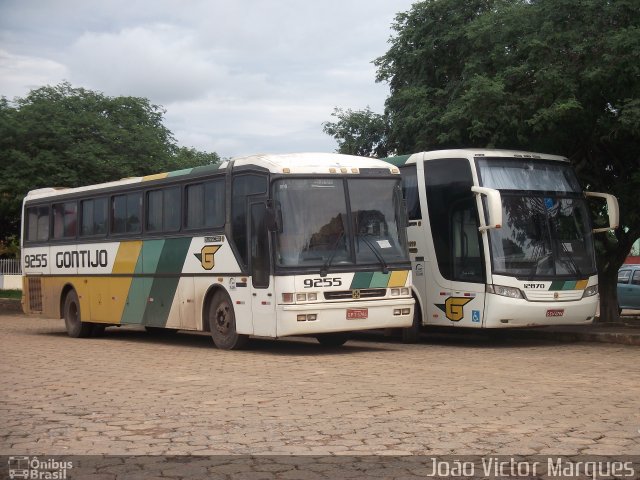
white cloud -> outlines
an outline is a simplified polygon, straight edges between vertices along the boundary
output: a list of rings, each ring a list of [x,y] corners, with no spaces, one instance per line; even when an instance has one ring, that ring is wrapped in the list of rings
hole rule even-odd
[[[0,95],[10,99],[23,96],[32,89],[38,88],[44,85],[60,83],[69,73],[65,66],[54,61],[42,58],[18,55],[14,55],[4,50],[0,50]]]
[[[67,79],[75,86],[93,89],[111,95],[132,95],[145,97],[166,108],[166,124],[181,145],[216,152],[223,156],[268,152],[335,150],[335,141],[322,132],[322,123],[329,120],[334,107],[359,109],[368,106],[380,113],[388,92],[386,85],[375,84],[375,68],[371,62],[386,51],[393,15],[409,8],[413,0],[370,0],[364,3],[358,0],[324,0],[320,2],[301,2],[297,0],[192,0],[185,2],[174,0],[59,0],[52,2],[45,0],[1,0],[0,5],[0,43],[8,53],[0,57],[0,94],[25,95],[29,89]]]
[[[227,76],[226,67],[216,64],[207,58],[207,53],[197,47],[188,32],[168,25],[158,25],[150,27],[140,27],[124,29],[115,33],[101,33],[85,32],[76,40],[67,53],[67,63],[72,72],[72,81],[90,85],[96,85],[106,92],[114,94],[127,94],[152,98],[155,102],[166,103],[180,100],[197,98],[207,92],[213,82],[219,82]]]

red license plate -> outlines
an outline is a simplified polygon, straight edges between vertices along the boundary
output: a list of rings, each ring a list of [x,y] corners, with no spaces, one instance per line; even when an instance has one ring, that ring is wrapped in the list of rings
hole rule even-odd
[[[564,309],[548,309],[546,313],[546,317],[562,317],[564,313]]]
[[[347,309],[346,315],[346,319],[367,319],[368,317],[368,309]]]

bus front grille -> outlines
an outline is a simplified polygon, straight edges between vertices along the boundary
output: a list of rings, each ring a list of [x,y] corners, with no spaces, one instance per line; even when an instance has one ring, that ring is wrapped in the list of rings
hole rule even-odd
[[[387,290],[386,288],[368,288],[368,289],[337,291],[324,292],[324,298],[327,300],[344,300],[353,299],[374,298],[379,297],[381,298],[386,296]]]

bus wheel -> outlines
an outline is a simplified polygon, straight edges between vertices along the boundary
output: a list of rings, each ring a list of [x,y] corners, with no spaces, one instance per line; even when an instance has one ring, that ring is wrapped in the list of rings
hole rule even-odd
[[[420,310],[417,306],[417,300],[416,302],[416,306],[414,306],[414,312],[412,324],[410,327],[404,328],[402,330],[402,342],[407,344],[412,343],[416,343],[419,341],[422,319]]]
[[[341,346],[350,339],[349,333],[341,332],[336,333],[330,333],[320,334],[316,336],[317,341],[322,345],[328,347],[337,347]]]
[[[66,329],[69,336],[75,338],[85,338],[90,336],[92,332],[92,325],[89,323],[81,321],[80,306],[77,294],[75,290],[71,290],[66,296],[64,306],[64,316]]]
[[[208,317],[209,327],[214,344],[220,349],[229,350],[243,348],[248,342],[248,336],[237,333],[236,328],[235,315],[232,303],[228,295],[222,291],[218,291],[214,295],[209,307]]]

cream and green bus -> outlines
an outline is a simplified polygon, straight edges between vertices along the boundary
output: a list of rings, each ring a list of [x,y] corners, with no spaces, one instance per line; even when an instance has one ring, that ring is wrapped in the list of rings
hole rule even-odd
[[[86,337],[101,334],[107,326],[140,325],[157,332],[182,330],[209,331],[216,346],[223,349],[241,348],[250,336],[275,338],[296,335],[315,336],[322,345],[342,345],[352,331],[410,326],[413,318],[412,277],[406,237],[407,223],[399,170],[386,162],[354,156],[310,154],[258,155],[230,160],[219,166],[207,166],[77,188],[31,190],[24,200],[22,224],[23,304],[25,312],[63,319],[70,337]]]
[[[478,328],[504,328],[533,326],[590,324],[594,319],[598,302],[598,283],[592,222],[586,197],[598,197],[598,209],[608,214],[608,225],[594,231],[605,231],[617,227],[619,214],[616,198],[608,194],[583,191],[567,158],[530,152],[478,149],[458,149],[417,153],[384,159],[401,169],[410,223],[408,230],[410,256],[412,260],[416,318],[411,329],[404,331],[405,340],[415,340],[420,327],[427,325]]]

